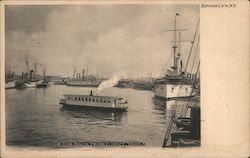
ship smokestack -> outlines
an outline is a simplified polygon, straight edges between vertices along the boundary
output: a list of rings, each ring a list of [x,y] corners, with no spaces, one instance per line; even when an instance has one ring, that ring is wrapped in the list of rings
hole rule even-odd
[[[30,72],[30,79],[33,79],[34,75],[34,71],[32,69]]]
[[[82,78],[84,81],[84,77],[85,73],[84,75],[85,71],[83,68],[82,74]]]
[[[26,79],[25,78],[25,75],[23,71],[22,73],[22,80]]]

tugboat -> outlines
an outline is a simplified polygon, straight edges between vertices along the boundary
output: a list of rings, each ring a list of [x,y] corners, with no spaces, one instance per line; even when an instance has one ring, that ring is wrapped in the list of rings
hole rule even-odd
[[[94,110],[114,111],[118,112],[122,112],[127,111],[127,107],[125,104],[129,103],[128,102],[122,98],[118,97],[108,96],[103,96],[93,95],[93,93],[91,90],[89,95],[67,94],[64,94],[64,99],[60,99],[60,104],[64,105],[63,106],[63,108],[82,108]]]

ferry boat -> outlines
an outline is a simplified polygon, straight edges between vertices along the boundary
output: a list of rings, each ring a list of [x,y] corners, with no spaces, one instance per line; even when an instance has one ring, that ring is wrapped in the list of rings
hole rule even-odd
[[[64,94],[64,98],[62,99],[60,99],[60,104],[62,104],[64,108],[82,108],[96,110],[116,111],[120,111],[120,112],[128,110],[126,105],[128,102],[122,98],[118,97],[108,96],[103,96],[93,95],[93,93],[91,90],[90,95],[66,94]]]
[[[171,31],[175,31],[174,43],[173,48],[173,64],[170,69],[168,69],[166,74],[162,77],[155,80],[154,85],[154,89],[153,89],[155,97],[160,98],[165,100],[170,99],[193,97],[195,95],[194,90],[194,86],[195,86],[193,81],[197,78],[197,74],[193,74],[189,73],[186,72],[187,64],[184,71],[183,68],[183,63],[181,58],[180,47],[180,31],[179,34],[179,41],[176,41],[176,31],[182,30],[176,28],[176,16],[179,16],[179,14],[176,14],[175,19],[175,29],[173,30],[168,30]],[[193,45],[196,35],[198,26],[197,26],[194,38],[192,42],[191,41],[192,45]],[[179,46],[177,46],[177,42],[179,42]],[[178,47],[178,51],[177,53],[177,49]],[[188,65],[188,60],[187,63]]]

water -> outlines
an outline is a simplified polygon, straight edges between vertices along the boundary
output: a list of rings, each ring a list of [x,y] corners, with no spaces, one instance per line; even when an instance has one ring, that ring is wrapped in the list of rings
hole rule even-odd
[[[63,109],[59,103],[59,99],[62,98],[63,94],[89,94],[90,90],[96,90],[95,88],[75,87],[71,87],[60,85],[54,85],[44,89],[28,89],[18,90],[16,89],[6,90],[6,140],[8,145],[27,146],[50,147],[62,147],[58,144],[65,142],[99,142],[104,141],[108,142],[112,141],[127,142],[142,142],[149,147],[161,147],[164,139],[168,121],[169,121],[168,112],[170,108],[171,104],[166,105],[166,102],[155,99],[152,91],[147,91],[130,89],[116,88],[115,87],[103,90],[101,95],[107,95],[123,97],[128,100],[128,111],[122,114],[106,113],[99,111],[71,111]]]

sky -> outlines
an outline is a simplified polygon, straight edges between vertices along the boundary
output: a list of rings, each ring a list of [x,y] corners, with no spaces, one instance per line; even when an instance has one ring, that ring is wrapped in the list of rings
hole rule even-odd
[[[80,72],[88,67],[88,73],[96,75],[112,75],[119,72],[123,72],[129,77],[139,77],[151,75],[155,77],[159,76],[167,61],[173,51],[172,47],[173,45],[174,32],[167,32],[163,30],[174,29],[174,18],[176,13],[180,13],[177,19],[177,27],[189,30],[181,32],[181,40],[192,41],[199,17],[199,6],[195,5],[145,4],[118,4],[108,5],[86,4],[84,5],[13,5],[5,7],[5,37],[6,67],[10,67],[17,74],[26,71],[25,64],[25,58],[28,51],[30,63],[34,63],[35,59],[39,63],[38,70],[42,75],[42,67],[46,68],[47,75],[53,75],[72,76],[74,64],[78,72]],[[191,42],[183,42],[180,49],[184,63],[187,59],[188,54],[191,46]],[[173,63],[169,62],[169,67]],[[194,62],[198,63],[198,59]]]

